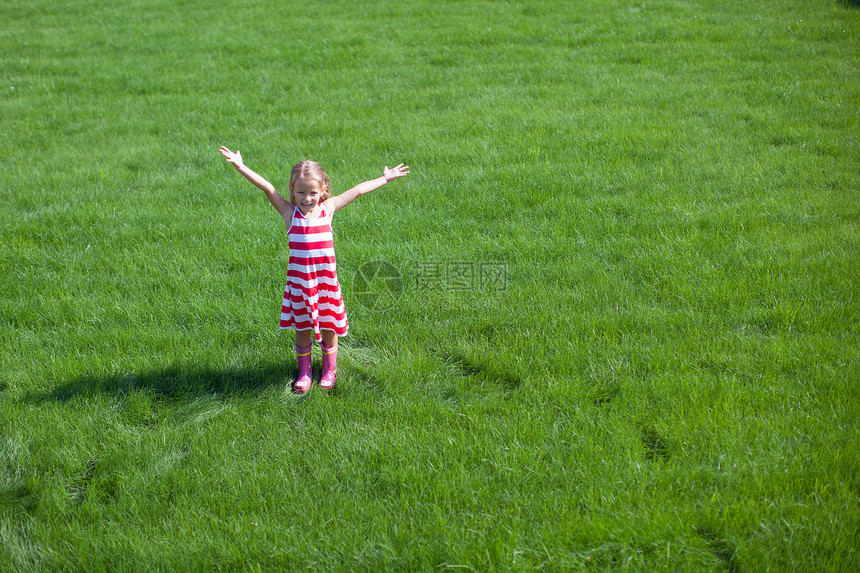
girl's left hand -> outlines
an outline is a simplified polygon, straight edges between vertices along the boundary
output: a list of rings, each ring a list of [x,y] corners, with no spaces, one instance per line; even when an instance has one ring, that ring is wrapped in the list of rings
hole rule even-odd
[[[403,177],[409,175],[409,171],[410,167],[401,163],[393,168],[389,169],[386,165],[383,172],[383,175],[387,183],[388,182],[396,178]]]
[[[244,165],[240,151],[237,149],[235,153],[226,147],[222,146],[219,151],[226,159],[230,163],[234,165],[237,169],[242,167]]]

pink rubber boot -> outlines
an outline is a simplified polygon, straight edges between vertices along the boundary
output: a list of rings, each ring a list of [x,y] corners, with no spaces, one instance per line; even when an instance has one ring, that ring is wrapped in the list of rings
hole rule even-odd
[[[336,344],[330,348],[322,344],[322,358],[323,370],[320,382],[320,387],[323,389],[330,389],[334,387],[336,379],[337,367],[336,363],[337,359],[337,353],[338,345]]]
[[[299,375],[294,384],[294,391],[299,394],[306,394],[310,388],[312,383],[311,376],[312,369],[311,364],[312,354],[311,356],[312,345],[304,348],[296,345],[296,349],[299,372]]]

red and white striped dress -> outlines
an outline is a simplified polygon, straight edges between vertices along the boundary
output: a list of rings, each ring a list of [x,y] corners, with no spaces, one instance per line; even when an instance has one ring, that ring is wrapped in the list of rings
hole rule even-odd
[[[306,218],[296,206],[288,233],[290,250],[287,282],[283,298],[280,322],[280,329],[313,330],[317,341],[321,340],[321,329],[334,330],[340,337],[348,333],[348,323],[341,291],[337,276],[331,219],[324,206],[320,205],[321,212],[317,218]]]

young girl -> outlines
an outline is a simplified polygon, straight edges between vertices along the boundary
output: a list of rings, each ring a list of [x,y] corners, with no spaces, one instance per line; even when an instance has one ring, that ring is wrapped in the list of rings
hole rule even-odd
[[[262,190],[283,219],[287,227],[290,252],[286,285],[281,309],[280,329],[296,329],[295,344],[300,374],[294,384],[294,390],[301,395],[311,388],[311,348],[314,339],[321,344],[323,363],[320,387],[328,390],[335,385],[338,337],[347,335],[348,323],[337,275],[331,223],[333,214],[350,203],[359,196],[370,192],[395,179],[409,174],[409,167],[400,164],[390,170],[386,165],[382,176],[362,183],[339,195],[330,197],[330,180],[318,163],[304,160],[293,167],[289,183],[290,201],[285,200],[267,180],[245,166],[239,151],[234,152],[222,146],[219,151],[242,175]]]

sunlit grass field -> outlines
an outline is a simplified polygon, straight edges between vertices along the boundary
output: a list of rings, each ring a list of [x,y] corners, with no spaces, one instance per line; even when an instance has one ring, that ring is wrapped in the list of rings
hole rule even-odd
[[[860,12],[855,4],[829,0],[367,1],[26,0],[0,8],[0,571],[436,570],[853,571],[860,567],[860,353],[858,284],[860,220]],[[338,193],[403,160],[413,173],[355,202],[335,217],[336,250],[351,328],[341,343],[337,388],[300,397],[288,391],[296,370],[292,333],[277,331],[288,253],[284,225],[266,199],[217,154],[220,145],[241,150],[247,164],[285,191],[291,165],[306,157],[323,163]]]

